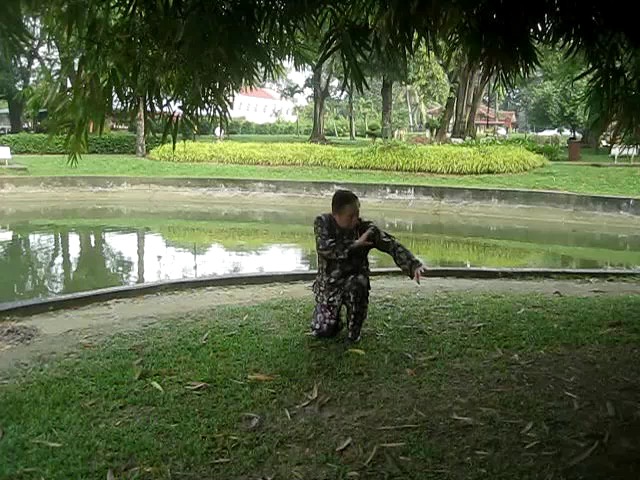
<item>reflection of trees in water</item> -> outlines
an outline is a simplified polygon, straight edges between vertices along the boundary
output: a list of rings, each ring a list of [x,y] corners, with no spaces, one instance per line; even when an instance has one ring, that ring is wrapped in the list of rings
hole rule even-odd
[[[130,276],[133,265],[124,256],[107,245],[105,241],[105,230],[97,228],[90,228],[73,230],[62,228],[56,229],[51,235],[41,235],[38,239],[40,244],[32,245],[33,236],[27,231],[18,228],[13,230],[13,235],[0,258],[0,301],[9,301],[22,298],[30,298],[63,293],[68,293],[129,283]],[[74,233],[78,236],[80,246],[75,266],[71,257],[70,238]]]

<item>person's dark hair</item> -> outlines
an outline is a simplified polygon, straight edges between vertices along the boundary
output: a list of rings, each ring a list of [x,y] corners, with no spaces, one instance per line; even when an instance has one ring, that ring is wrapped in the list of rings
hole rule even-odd
[[[352,192],[347,190],[337,190],[334,194],[332,200],[332,213],[336,214],[343,211],[345,207],[352,205],[359,206],[359,200],[357,196]]]

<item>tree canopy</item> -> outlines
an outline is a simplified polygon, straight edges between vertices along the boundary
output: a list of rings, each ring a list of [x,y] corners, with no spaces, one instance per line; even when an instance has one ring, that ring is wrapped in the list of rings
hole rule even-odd
[[[398,57],[412,56],[420,44],[430,50],[440,41],[463,52],[471,65],[482,65],[483,72],[509,83],[518,75],[531,73],[539,63],[538,44],[566,47],[567,58],[583,55],[591,108],[606,122],[615,122],[622,134],[635,134],[640,124],[640,35],[630,15],[623,15],[609,3],[572,0],[543,0],[527,4],[490,0],[471,1],[417,0],[229,0],[220,3],[203,0],[3,0],[0,18],[0,52],[30,37],[17,19],[29,9],[39,11],[49,39],[59,51],[60,65],[56,70],[57,82],[49,103],[50,115],[59,129],[68,133],[72,150],[80,153],[86,145],[86,136],[91,124],[101,125],[115,98],[126,107],[142,96],[151,108],[161,109],[178,104],[187,117],[212,110],[224,116],[232,92],[276,74],[283,60],[295,58],[310,24],[323,22],[319,61],[334,57],[340,63],[346,79],[359,91],[366,85],[366,66],[381,44],[386,52],[396,52]]]

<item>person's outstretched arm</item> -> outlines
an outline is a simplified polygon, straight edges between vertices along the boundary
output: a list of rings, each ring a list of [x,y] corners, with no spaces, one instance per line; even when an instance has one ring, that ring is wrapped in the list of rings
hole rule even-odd
[[[390,255],[398,267],[411,278],[419,282],[420,276],[423,272],[423,267],[422,262],[418,259],[405,247],[390,234],[367,222],[366,225],[372,233],[369,235],[369,239],[375,248]]]

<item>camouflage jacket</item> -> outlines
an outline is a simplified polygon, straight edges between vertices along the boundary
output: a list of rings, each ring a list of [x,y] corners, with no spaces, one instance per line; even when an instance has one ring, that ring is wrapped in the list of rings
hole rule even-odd
[[[331,213],[316,217],[314,224],[314,228],[318,258],[318,273],[313,289],[317,293],[332,285],[339,288],[348,276],[360,274],[369,275],[369,267],[368,254],[371,249],[375,248],[390,255],[406,275],[412,277],[421,263],[412,253],[398,242],[394,237],[378,228],[370,222],[361,220],[355,230],[347,230],[339,228]],[[374,245],[366,247],[354,246],[355,241],[370,228],[374,230],[369,239]]]

